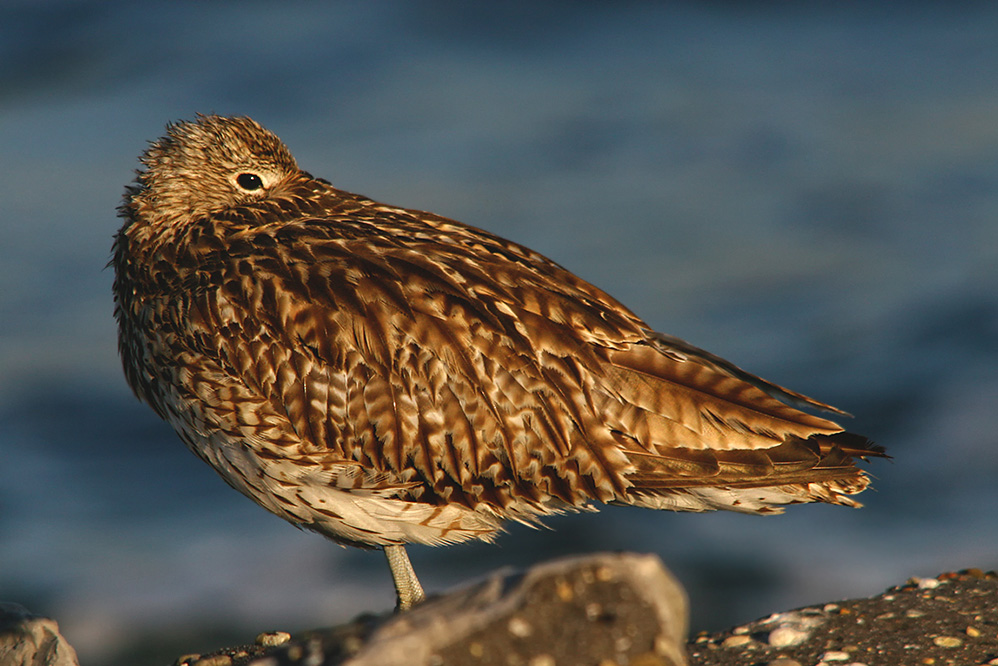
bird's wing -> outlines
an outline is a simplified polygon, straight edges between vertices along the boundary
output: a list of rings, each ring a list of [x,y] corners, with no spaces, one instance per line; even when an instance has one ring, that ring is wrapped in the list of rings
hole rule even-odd
[[[592,500],[612,501],[625,495],[640,475],[643,485],[676,482],[718,468],[718,455],[741,465],[733,475],[744,481],[753,475],[753,464],[772,467],[774,462],[724,452],[774,449],[787,441],[840,432],[840,426],[785,405],[772,396],[801,398],[688,345],[649,333],[643,322],[610,297],[540,255],[486,233],[436,216],[383,207],[341,217],[334,213],[273,228],[257,227],[246,232],[256,263],[251,271],[231,281],[232,297],[244,301],[231,311],[247,313],[238,334],[231,336],[223,353],[246,382],[268,395],[310,454],[357,462],[415,487],[420,499],[489,504],[506,510],[515,504],[559,500],[574,507]]]

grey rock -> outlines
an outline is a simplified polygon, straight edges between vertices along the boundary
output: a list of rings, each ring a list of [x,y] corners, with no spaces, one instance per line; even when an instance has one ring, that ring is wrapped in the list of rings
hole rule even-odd
[[[79,666],[76,652],[60,633],[56,622],[48,618],[37,616],[18,604],[0,602],[0,663],[4,666]]]
[[[782,648],[796,646],[810,639],[816,629],[820,628],[827,620],[826,612],[815,609],[803,609],[794,611],[774,614],[759,623],[758,629],[769,629],[768,642],[769,647]]]
[[[407,613],[369,620],[360,631],[344,632],[343,628],[310,634],[252,660],[253,666],[280,666],[291,664],[362,666],[442,666],[450,664],[493,666],[588,663],[627,663],[645,666],[685,666],[684,644],[687,631],[687,600],[681,587],[655,556],[628,554],[601,554],[557,560],[536,566],[524,574],[497,574],[478,584],[425,602]]]

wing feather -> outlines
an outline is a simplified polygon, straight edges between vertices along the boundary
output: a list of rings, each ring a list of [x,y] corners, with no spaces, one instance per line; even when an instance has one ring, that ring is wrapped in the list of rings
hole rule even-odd
[[[269,270],[228,280],[227,298],[244,300],[244,307],[216,308],[216,324],[235,313],[263,312],[259,320],[239,324],[292,353],[277,363],[277,377],[266,374],[275,358],[251,368],[250,358],[262,357],[246,335],[228,336],[222,354],[245,380],[283,406],[289,429],[331,459],[364,464],[421,501],[453,501],[515,513],[545,512],[544,505],[581,506],[591,500],[618,501],[644,493],[720,484],[732,487],[803,482],[819,468],[821,480],[859,474],[829,436],[842,430],[836,423],[795,409],[787,401],[831,410],[828,406],[763,380],[679,340],[655,333],[617,301],[536,253],[483,232],[427,214],[373,206],[364,200],[330,197],[322,215],[273,227],[263,225],[240,233]],[[869,452],[859,441],[850,452]],[[358,210],[338,211],[346,203]]]

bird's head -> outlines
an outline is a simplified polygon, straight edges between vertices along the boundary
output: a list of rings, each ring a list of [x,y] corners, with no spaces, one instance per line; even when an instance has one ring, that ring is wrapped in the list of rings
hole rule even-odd
[[[138,172],[135,184],[129,187],[122,210],[125,217],[166,222],[194,218],[273,197],[286,185],[303,174],[287,147],[273,134],[249,118],[199,115],[196,120],[170,124],[164,137],[152,143],[141,159],[145,169]]]

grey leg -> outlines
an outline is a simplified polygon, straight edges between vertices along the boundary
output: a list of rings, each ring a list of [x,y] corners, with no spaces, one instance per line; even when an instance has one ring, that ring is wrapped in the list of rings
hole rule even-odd
[[[383,548],[391,570],[397,593],[397,611],[405,611],[426,598],[421,585],[418,580],[403,545],[390,545]]]

